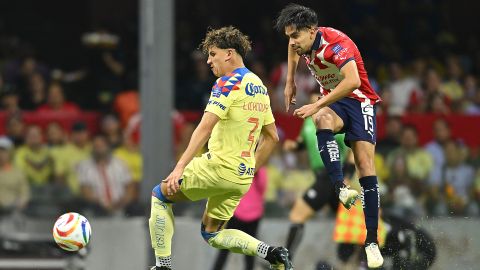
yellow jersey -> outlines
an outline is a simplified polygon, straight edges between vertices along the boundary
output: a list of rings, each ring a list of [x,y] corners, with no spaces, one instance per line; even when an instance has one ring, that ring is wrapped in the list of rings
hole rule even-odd
[[[205,111],[213,113],[221,119],[214,128],[208,143],[209,154],[212,155],[211,159],[216,165],[216,169],[220,176],[226,180],[238,183],[251,183],[255,169],[255,158],[254,154],[260,135],[263,126],[274,123],[274,118],[271,110],[269,97],[267,89],[262,82],[260,78],[246,68],[242,67],[236,69],[231,73],[218,79],[212,88],[210,98],[206,107]]]

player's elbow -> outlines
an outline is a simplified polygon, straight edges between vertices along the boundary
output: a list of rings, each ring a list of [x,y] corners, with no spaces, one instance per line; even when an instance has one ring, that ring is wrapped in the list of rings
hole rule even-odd
[[[361,82],[360,78],[357,77],[351,80],[351,84],[353,89],[357,89],[361,86]]]
[[[280,140],[280,139],[277,133],[273,133],[275,134],[272,134],[271,139],[272,143],[277,144]]]
[[[262,130],[262,134],[264,137],[264,139],[268,140],[271,142],[275,144],[279,142],[280,141],[277,130],[275,124],[269,124],[271,125],[264,126]]]

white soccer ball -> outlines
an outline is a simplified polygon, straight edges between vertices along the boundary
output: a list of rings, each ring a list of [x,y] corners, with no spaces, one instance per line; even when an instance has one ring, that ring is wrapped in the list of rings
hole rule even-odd
[[[58,246],[63,249],[69,251],[77,251],[81,249],[86,246],[89,242],[91,235],[91,227],[89,221],[83,216],[77,213],[71,212],[61,215],[57,220],[54,225],[53,230],[53,237]]]

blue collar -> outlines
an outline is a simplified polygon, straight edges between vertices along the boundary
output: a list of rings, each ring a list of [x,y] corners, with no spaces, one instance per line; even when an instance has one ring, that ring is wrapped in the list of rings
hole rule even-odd
[[[315,38],[314,42],[311,48],[311,51],[315,51],[319,49],[322,44],[321,43],[322,32],[319,29],[318,31]]]

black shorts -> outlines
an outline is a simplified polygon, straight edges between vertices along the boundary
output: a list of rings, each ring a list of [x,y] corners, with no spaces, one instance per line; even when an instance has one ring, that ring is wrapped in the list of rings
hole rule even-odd
[[[331,210],[336,213],[338,206],[339,201],[333,185],[329,178],[326,169],[320,170],[315,172],[316,181],[304,194],[303,199],[314,211],[318,211],[326,205],[330,206]]]
[[[350,141],[366,141],[376,144],[376,105],[372,105],[368,103],[362,103],[356,99],[348,98],[343,98],[335,102],[328,106],[344,121],[344,128],[338,133],[345,133],[345,142],[347,146],[350,146]]]

